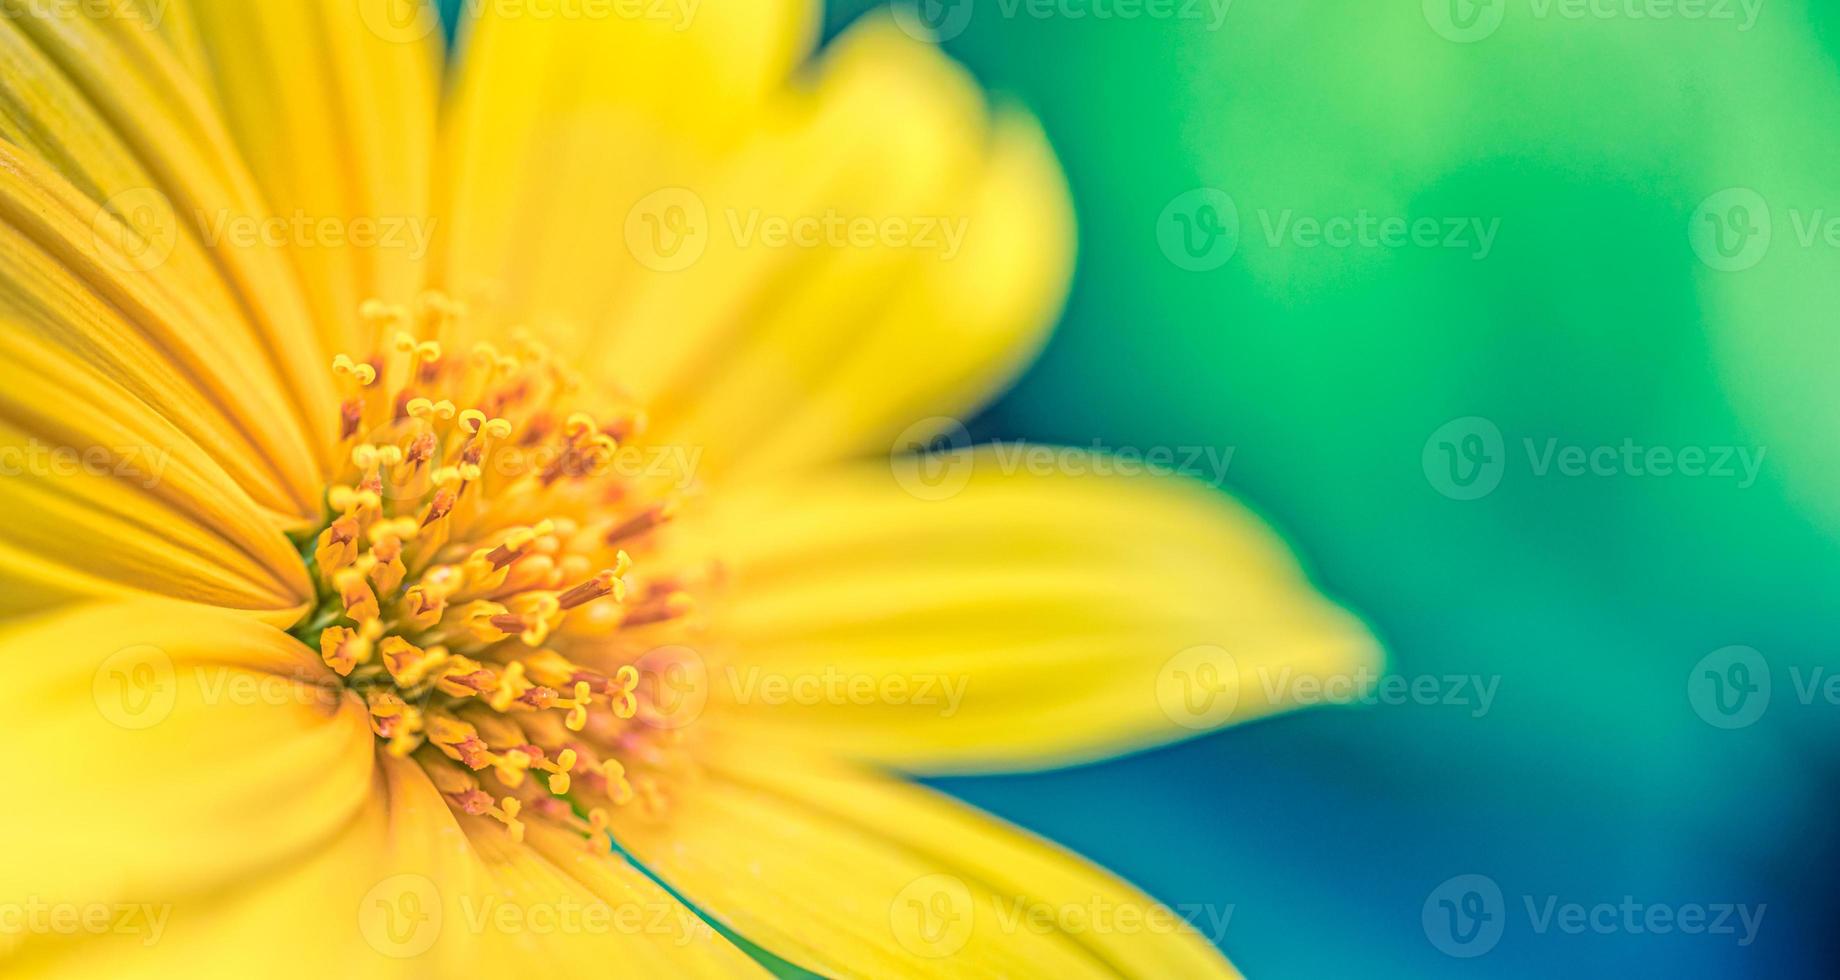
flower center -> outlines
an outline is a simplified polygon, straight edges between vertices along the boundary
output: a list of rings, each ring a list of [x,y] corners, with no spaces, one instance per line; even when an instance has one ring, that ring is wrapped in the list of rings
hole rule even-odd
[[[449,348],[467,325],[465,309],[439,293],[426,293],[413,310],[369,301],[361,311],[373,337],[388,338],[360,359],[341,354],[332,365],[340,388],[340,462],[327,490],[328,523],[302,548],[318,587],[317,606],[294,629],[369,707],[371,727],[389,753],[418,761],[457,810],[502,821],[517,840],[532,815],[570,826],[602,845],[609,808],[633,802],[657,810],[665,800],[654,770],[679,725],[661,721],[642,675],[668,668],[671,655],[656,631],[677,629],[693,609],[693,575],[642,576],[631,555],[645,556],[676,509],[678,485],[615,464],[644,428],[644,414],[617,398],[585,390],[582,378],[534,337],[513,331],[511,350],[476,342],[461,356]]]

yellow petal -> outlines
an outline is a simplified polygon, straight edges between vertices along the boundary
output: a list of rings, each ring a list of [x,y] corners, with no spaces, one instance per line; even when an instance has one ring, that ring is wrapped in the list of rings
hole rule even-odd
[[[564,35],[533,23],[485,22],[466,55],[449,147],[452,245],[446,280],[506,321],[587,331],[567,345],[649,405],[658,438],[706,448],[704,472],[781,469],[881,448],[917,417],[969,412],[1031,357],[1060,306],[1071,264],[1071,213],[1059,169],[1033,121],[1008,111],[991,120],[975,81],[936,50],[905,35],[883,16],[848,30],[806,78],[779,85],[789,38],[803,38],[803,18],[779,15],[750,39],[704,9],[687,35],[694,49],[683,67],[653,70],[684,43],[665,39],[630,56],[622,45],[647,35],[635,23]],[[730,53],[736,43],[746,52],[745,69],[710,74],[695,69],[707,47]],[[722,96],[714,113],[699,103],[705,83]],[[596,65],[585,85],[572,77],[583,60]]]
[[[703,178],[691,170],[683,190],[639,202],[626,218],[627,247],[644,267],[604,326],[609,370],[649,402],[658,438],[703,448],[709,473],[781,469],[881,448],[915,418],[970,410],[1033,354],[1059,306],[1071,260],[1071,219],[1060,172],[1034,124],[1011,115],[992,126],[971,75],[881,18],[871,18],[839,39],[816,70],[812,93],[788,92],[755,140]],[[688,209],[707,240],[685,239],[694,261],[660,263],[661,233],[673,205]]]
[[[675,792],[665,816],[654,825],[622,811],[616,830],[624,847],[699,908],[771,952],[807,969],[834,976],[1233,976],[1233,970],[1177,912],[1063,850],[923,789],[751,738],[711,752],[707,777]]]
[[[866,464],[725,496],[701,526],[686,521],[684,546],[720,553],[730,582],[708,609],[712,692],[754,724],[905,767],[954,770],[1061,763],[1162,743],[1305,703],[1361,693],[1379,662],[1379,650],[1360,624],[1316,594],[1279,541],[1252,516],[1194,481],[1128,471],[1139,463],[1069,449],[1014,446],[984,447],[933,459]]]
[[[686,269],[646,270],[611,316],[608,361],[620,380],[650,400],[658,439],[703,447],[710,472],[781,469],[880,450],[917,417],[969,412],[1033,355],[1060,305],[1071,260],[1071,219],[1059,169],[1033,122],[1011,114],[992,127],[975,83],[962,69],[879,18],[846,34],[825,56],[810,97],[789,96],[766,132],[718,176],[689,185],[707,225],[707,249]]]
[[[540,821],[530,821],[524,844],[512,844],[498,824],[474,819],[473,838],[498,884],[497,897],[479,894],[470,901],[477,920],[492,923],[487,933],[500,951],[522,952],[525,962],[542,962],[570,975],[594,975],[605,971],[608,963],[619,963],[621,973],[637,976],[723,977],[765,975],[757,963],[710,927],[700,916],[620,857],[588,845],[579,836]],[[582,925],[554,938],[532,933],[553,914],[564,923],[579,921]]]
[[[361,702],[343,691],[313,653],[285,634],[229,612],[167,600],[89,607],[13,626],[0,639],[6,683],[0,686],[0,714],[7,718],[11,800],[0,812],[0,836],[11,842],[0,870],[0,900],[11,910],[32,903],[87,907],[134,903],[174,903],[222,889],[297,858],[330,840],[371,794],[373,743]],[[54,923],[44,928],[25,928],[13,952],[60,946],[74,937]],[[116,933],[103,940],[131,944],[136,938]]]
[[[442,234],[447,248],[445,282],[466,300],[488,301],[503,317],[536,321],[562,316],[579,328],[591,326],[620,286],[619,230],[635,198],[670,181],[688,163],[734,144],[812,41],[819,5],[806,0],[755,0],[747,3],[655,4],[628,15],[570,18],[521,16],[522,8],[496,3],[463,5],[477,15],[461,26],[460,59],[443,133]]]
[[[123,193],[106,208],[64,174],[11,143],[0,143],[0,306],[11,322],[0,330],[0,345],[11,346],[24,331],[54,347],[69,373],[101,374],[122,380],[142,400],[200,442],[217,447],[223,465],[254,498],[278,512],[303,516],[317,513],[318,472],[309,438],[297,424],[283,387],[254,337],[242,329],[216,274],[204,268],[196,249],[181,248],[169,199],[149,187]],[[14,29],[0,24],[0,44],[15,44]]]
[[[963,243],[953,258],[906,278],[883,310],[854,327],[861,336],[836,362],[823,361],[807,392],[737,455],[736,468],[760,473],[884,450],[918,418],[969,416],[1027,365],[1044,341],[1061,308],[1073,262],[1073,216],[1059,166],[1034,119],[1007,112],[997,119],[983,172],[967,192]]]
[[[229,977],[258,971],[268,977],[405,977],[483,973],[486,966],[516,969],[516,960],[486,957],[485,934],[469,932],[448,897],[488,893],[489,875],[439,795],[416,764],[382,755],[364,806],[327,840],[275,866],[257,868],[216,888],[143,903],[125,903],[124,922],[131,930],[92,936],[79,931],[67,936],[51,928],[15,962],[0,961],[0,975]]]
[[[0,499],[12,515],[0,551],[12,556],[0,578],[35,583],[31,595],[9,594],[0,608],[27,608],[60,594],[97,594],[129,588],[240,608],[286,613],[311,597],[310,582],[279,526],[318,512],[317,501],[304,489],[315,466],[297,431],[288,432],[285,411],[256,393],[233,391],[219,371],[248,362],[227,336],[210,330],[208,313],[187,304],[188,292],[156,277],[128,273],[113,239],[93,229],[120,228],[111,215],[85,211],[82,194],[13,148],[0,143],[0,343],[0,355],[17,369],[0,394]]]
[[[58,929],[48,915],[12,961],[0,947],[0,976],[233,976],[260,967],[265,976],[323,977],[517,976],[537,965],[571,975],[599,975],[613,962],[635,975],[722,977],[759,974],[758,967],[686,907],[622,859],[587,846],[580,837],[532,820],[525,844],[513,843],[499,823],[456,816],[417,764],[381,753],[366,801],[335,835],[302,854],[201,891],[153,892],[142,902],[40,900],[46,904],[122,909],[128,928],[92,936],[84,929]]]
[[[336,414],[329,372],[318,369],[328,361],[285,255],[266,247],[233,247],[221,238],[224,222],[258,219],[268,212],[207,91],[137,6],[55,8],[10,0],[0,27],[6,54],[0,61],[0,115],[7,140],[59,172],[93,207],[138,229],[145,241],[130,253],[130,272],[149,272],[178,283],[211,316],[202,329],[219,333],[218,347],[237,350],[237,360],[218,365],[222,378],[250,388],[251,417],[260,418],[273,404],[287,424],[270,423],[289,437],[267,458],[303,496],[317,491],[315,460],[299,447],[328,448]],[[95,236],[120,238],[118,233],[99,227]]]
[[[429,215],[442,38],[431,5],[415,0],[347,0],[331,3],[249,3],[244,0],[194,0],[189,5],[229,125],[275,216],[313,222],[295,226],[284,249],[298,270],[329,348],[362,356],[356,311],[367,297],[407,304],[422,285],[421,264],[436,228]]]

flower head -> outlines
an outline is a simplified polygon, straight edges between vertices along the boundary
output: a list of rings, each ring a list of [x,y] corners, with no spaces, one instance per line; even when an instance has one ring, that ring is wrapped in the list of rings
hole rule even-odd
[[[1171,476],[1109,474],[1104,457],[1063,453],[1045,474],[988,448],[889,462],[888,451],[947,431],[1026,361],[1058,308],[1070,262],[1070,219],[1057,166],[1025,116],[990,112],[964,74],[880,17],[854,28],[808,66],[815,11],[797,2],[706,3],[685,23],[614,4],[598,16],[534,17],[525,5],[476,4],[446,88],[427,10],[407,0],[293,4],[217,0],[57,7],[0,1],[0,19],[0,455],[5,457],[0,701],[18,767],[0,889],[0,970],[121,975],[184,972],[447,975],[545,967],[647,975],[754,972],[764,960],[836,975],[963,973],[1192,975],[1230,969],[1193,926],[1111,875],[888,773],[1059,764],[1144,746],[1290,706],[1254,683],[1262,671],[1341,676],[1375,657],[1362,628],[1317,597],[1262,527],[1212,494]]]

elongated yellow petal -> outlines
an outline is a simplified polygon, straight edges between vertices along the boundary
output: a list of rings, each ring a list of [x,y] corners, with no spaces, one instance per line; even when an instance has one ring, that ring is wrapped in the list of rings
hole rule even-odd
[[[1196,483],[1171,477],[1111,472],[1143,464],[1062,448],[1009,446],[956,453],[929,463],[905,459],[857,466],[728,497],[703,526],[682,529],[720,550],[731,585],[708,609],[712,696],[728,699],[754,723],[871,759],[924,769],[973,769],[1055,764],[1161,743],[1325,698],[1359,693],[1379,663],[1378,649],[1358,622],[1317,596],[1282,546],[1255,518]]]
[[[750,737],[711,752],[707,777],[674,793],[666,818],[654,824],[623,812],[617,830],[623,846],[704,911],[778,956],[828,976],[1232,976],[1231,968],[1181,915],[1079,858],[928,791]]]
[[[606,328],[609,364],[650,400],[659,438],[705,448],[709,472],[752,475],[881,450],[916,418],[970,412],[1033,356],[1059,308],[1071,266],[1071,216],[1059,169],[1033,121],[1007,112],[992,126],[974,80],[937,52],[876,19],[847,34],[825,55],[811,96],[790,97],[764,136],[715,176],[688,184],[693,209],[706,213],[707,247],[692,265],[644,270]],[[636,218],[656,222],[658,205],[640,204]],[[637,249],[641,261],[653,258],[648,238]]]
[[[588,845],[580,837],[534,821],[523,844],[511,844],[499,825],[474,818],[473,838],[499,890],[475,896],[470,904],[492,917],[479,917],[491,947],[489,955],[521,954],[524,962],[542,962],[570,974],[593,975],[614,962],[633,976],[729,977],[765,975],[757,963],[717,933],[693,911],[620,857]],[[554,937],[535,934],[550,917],[580,925]]]
[[[242,0],[193,0],[189,5],[228,123],[275,216],[289,223],[281,249],[297,267],[329,349],[360,352],[357,310],[367,297],[407,303],[422,285],[421,264],[438,229],[429,214],[440,67],[440,35],[431,5],[415,0],[348,0],[332,3],[249,3]]]
[[[222,236],[226,223],[258,220],[268,212],[207,91],[136,5],[62,7],[7,0],[0,28],[8,56],[0,59],[0,111],[10,141],[61,173],[94,204],[135,228],[143,242],[130,252],[130,271],[174,269],[207,305],[227,297],[228,308],[206,325],[260,351],[262,370],[243,377],[285,408],[295,439],[329,452],[336,412],[323,349],[286,256],[272,248],[235,246]],[[286,472],[302,473],[325,461],[306,457],[287,470],[294,449],[269,461]],[[213,287],[199,283],[207,271],[221,281]]]
[[[537,323],[563,316],[581,329],[595,324],[631,267],[621,254],[618,233],[635,198],[673,180],[686,166],[729,148],[756,124],[761,109],[811,44],[819,5],[808,0],[755,0],[747,3],[657,4],[602,16],[559,19],[526,16],[505,4],[463,5],[478,15],[462,25],[460,60],[443,133],[442,232],[446,245],[445,281],[465,299],[490,302],[504,317]]]
[[[219,281],[178,230],[169,199],[146,185],[105,206],[46,162],[7,142],[0,145],[0,305],[17,315],[8,333],[19,331],[22,316],[34,322],[32,333],[54,345],[73,373],[106,374],[120,379],[153,409],[208,445],[221,446],[221,462],[259,502],[280,512],[304,516],[317,512],[314,446],[297,423],[284,391],[255,337],[241,329]],[[15,43],[14,29],[0,22],[0,44]]]
[[[736,468],[751,475],[884,450],[916,420],[942,416],[965,418],[1007,383],[1033,358],[1058,314],[1072,268],[1073,219],[1058,164],[1033,118],[1007,112],[997,119],[982,170],[958,204],[963,240],[951,259],[932,264],[906,277],[882,308],[852,328],[860,338],[840,347],[844,355],[834,360],[813,357],[824,365],[787,413],[737,452]],[[705,427],[694,430],[700,439],[712,431]]]
[[[332,837],[371,795],[373,740],[361,702],[342,691],[314,654],[286,634],[229,612],[166,600],[89,607],[9,627],[0,638],[6,683],[0,686],[0,712],[7,720],[11,800],[0,812],[0,835],[10,843],[0,869],[0,900],[13,910],[35,903],[89,908],[127,903],[176,903],[188,896],[208,894],[306,853]],[[11,953],[62,945],[72,934],[52,925],[24,930]],[[105,940],[132,943],[134,938],[112,933]]]
[[[0,352],[15,369],[0,395],[0,501],[14,517],[0,535],[0,552],[10,556],[0,580],[37,583],[29,593],[9,591],[0,608],[27,608],[57,596],[136,590],[272,613],[284,620],[312,595],[299,558],[279,529],[318,510],[302,484],[313,463],[304,443],[290,449],[286,416],[256,393],[237,389],[220,372],[243,357],[232,342],[204,327],[209,315],[157,277],[123,274],[117,240],[90,229],[121,229],[107,213],[83,214],[83,198],[68,185],[0,143]],[[293,473],[286,477],[264,464],[278,445]]]
[[[779,80],[805,20],[759,4],[742,13],[703,9],[680,41],[643,20],[566,33],[508,19],[481,22],[466,55],[445,157],[450,160],[447,281],[507,321],[587,331],[570,345],[648,404],[658,437],[705,449],[705,474],[790,468],[879,448],[918,417],[969,412],[1033,355],[1060,305],[1071,263],[1071,217],[1063,180],[1038,128],[1007,111],[992,122],[974,80],[939,53],[877,16],[846,32],[805,79]],[[705,72],[695,67],[714,53],[738,62]],[[732,29],[743,17],[765,18],[752,37]]]
[[[498,823],[456,816],[417,763],[380,754],[367,799],[336,833],[303,853],[207,889],[149,892],[141,901],[39,899],[47,909],[40,926],[10,960],[0,946],[0,976],[231,976],[261,964],[265,973],[286,977],[393,977],[521,975],[534,965],[575,975],[597,975],[613,964],[635,975],[730,977],[760,974],[759,966],[625,860],[545,824],[533,823],[525,843],[512,842]],[[126,930],[57,929],[50,917],[51,907],[107,908],[122,915]]]

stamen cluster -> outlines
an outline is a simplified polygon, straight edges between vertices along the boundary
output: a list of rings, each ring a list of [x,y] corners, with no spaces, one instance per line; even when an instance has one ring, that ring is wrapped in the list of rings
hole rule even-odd
[[[673,732],[648,722],[648,699],[624,638],[642,627],[683,622],[694,606],[682,583],[665,577],[636,586],[628,547],[641,548],[676,512],[677,500],[619,478],[607,465],[623,441],[640,435],[644,414],[615,402],[584,411],[583,380],[537,340],[518,331],[511,351],[478,342],[459,358],[442,341],[462,328],[467,311],[441,294],[428,293],[411,310],[369,301],[361,312],[373,335],[388,339],[363,360],[342,354],[332,365],[340,389],[340,467],[325,495],[330,519],[309,545],[320,599],[314,612],[294,629],[368,706],[372,729],[391,754],[417,759],[456,809],[497,819],[519,840],[532,812],[600,840],[607,832],[606,805],[662,806],[662,791],[646,769]]]

